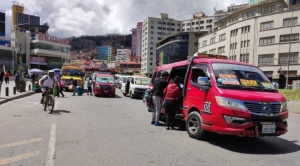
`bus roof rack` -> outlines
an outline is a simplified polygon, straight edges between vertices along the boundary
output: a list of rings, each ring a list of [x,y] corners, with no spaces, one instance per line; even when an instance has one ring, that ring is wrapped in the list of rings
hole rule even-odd
[[[194,57],[199,58],[203,58],[218,59],[223,59],[228,60],[228,57],[223,55],[212,54],[198,53],[196,52],[194,55]]]

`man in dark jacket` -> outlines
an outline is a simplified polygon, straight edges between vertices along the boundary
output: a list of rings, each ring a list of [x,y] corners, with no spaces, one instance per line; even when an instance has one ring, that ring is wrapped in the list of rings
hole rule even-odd
[[[160,118],[160,111],[162,106],[163,98],[164,93],[163,95],[164,90],[168,85],[167,78],[168,80],[169,74],[167,71],[164,71],[161,76],[160,78],[156,78],[154,81],[153,86],[153,101],[155,110],[154,110],[152,118],[151,124],[154,124],[156,126],[160,126],[159,120]]]

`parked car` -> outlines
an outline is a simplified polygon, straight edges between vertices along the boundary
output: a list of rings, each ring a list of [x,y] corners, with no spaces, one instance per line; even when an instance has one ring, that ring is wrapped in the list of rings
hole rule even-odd
[[[113,97],[115,97],[115,83],[114,76],[110,74],[97,74],[95,78],[95,82],[94,91],[95,96],[100,95],[105,95]]]

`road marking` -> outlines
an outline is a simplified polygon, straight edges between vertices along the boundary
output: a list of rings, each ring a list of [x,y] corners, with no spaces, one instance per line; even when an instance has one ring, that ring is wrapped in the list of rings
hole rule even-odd
[[[56,134],[56,124],[52,124],[50,137],[47,156],[46,162],[46,166],[54,166],[54,162],[53,162],[55,150]]]
[[[33,152],[24,154],[9,158],[3,159],[0,160],[0,165],[8,164],[14,162],[29,158],[34,157],[39,155],[39,151],[35,151]]]
[[[35,139],[26,140],[12,143],[0,145],[0,149],[3,148],[11,147],[20,145],[27,144],[40,141],[43,139],[41,138],[33,138]]]

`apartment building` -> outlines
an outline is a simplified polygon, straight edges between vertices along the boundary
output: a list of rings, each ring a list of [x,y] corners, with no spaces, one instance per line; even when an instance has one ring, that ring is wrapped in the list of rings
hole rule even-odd
[[[213,29],[214,25],[214,16],[206,16],[205,13],[201,12],[193,14],[193,18],[188,20],[181,21],[181,32],[186,32],[203,31],[211,31]]]
[[[141,56],[142,44],[142,32],[143,24],[144,23],[141,22],[137,23],[137,27],[131,30],[132,32],[132,40],[131,51],[131,55],[134,57]]]
[[[131,58],[131,49],[117,49],[116,61],[119,62],[129,62]]]
[[[293,80],[300,80],[300,65],[299,52],[300,44],[299,39],[300,27],[298,19],[299,19],[300,12],[299,8],[293,9],[287,9],[287,4],[282,0],[267,0],[233,13],[222,19],[218,20],[220,26],[218,30],[199,39],[198,52],[205,53],[227,55],[231,61],[232,60],[249,63],[259,67],[263,70],[267,77],[271,79],[278,79],[280,73],[286,75],[288,68],[288,55],[290,55],[289,72],[289,85],[293,84]]]

